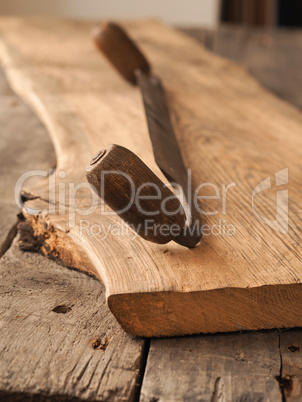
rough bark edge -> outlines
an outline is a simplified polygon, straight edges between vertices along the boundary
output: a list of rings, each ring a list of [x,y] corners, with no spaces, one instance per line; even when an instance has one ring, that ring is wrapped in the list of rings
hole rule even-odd
[[[31,215],[25,212],[19,214],[18,232],[20,237],[18,244],[19,248],[23,251],[37,252],[54,261],[58,264],[65,267],[78,270],[87,274],[101,281],[100,277],[96,270],[86,255],[85,251],[78,245],[76,245],[68,235],[68,234],[59,229],[54,227],[48,218],[48,215]]]

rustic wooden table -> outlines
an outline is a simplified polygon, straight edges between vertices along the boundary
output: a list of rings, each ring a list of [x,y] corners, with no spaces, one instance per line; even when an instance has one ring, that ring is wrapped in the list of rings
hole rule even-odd
[[[55,155],[46,131],[39,121],[10,89],[2,72],[0,78],[0,110],[1,132],[0,149],[1,193],[0,210],[1,218],[0,235],[1,311],[0,328],[1,332],[0,353],[0,399],[5,401],[18,400],[100,400],[183,401],[302,401],[302,331],[298,329],[196,336],[165,339],[137,339],[123,332],[106,306],[103,286],[96,280],[84,274],[60,266],[37,254],[19,250],[16,226],[17,207],[14,202],[14,185],[20,175],[29,169],[47,169],[55,165]],[[200,30],[185,30],[215,52],[245,65],[263,85],[298,107],[302,107],[301,87],[302,33],[293,31],[256,31],[224,27],[215,32]],[[26,240],[22,247],[26,250]]]

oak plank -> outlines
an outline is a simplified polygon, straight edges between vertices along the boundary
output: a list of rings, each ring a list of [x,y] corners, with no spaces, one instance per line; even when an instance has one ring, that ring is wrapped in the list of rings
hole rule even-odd
[[[144,402],[151,401],[223,401],[227,402],[238,401],[265,401],[277,402],[282,400],[278,382],[275,378],[280,374],[279,333],[269,332],[234,334],[223,334],[152,340],[142,387],[140,400]]]
[[[300,226],[301,160],[300,156],[302,116],[297,110],[266,91],[240,67],[208,52],[194,41],[154,21],[127,23],[126,27],[148,56],[166,86],[173,119],[186,164],[193,169],[193,179],[196,183],[209,182],[219,185],[237,183],[237,189],[228,193],[227,217],[217,203],[202,202],[203,210],[219,207],[216,215],[204,217],[204,223],[213,225],[224,219],[236,227],[236,236],[207,236],[195,250],[186,250],[175,244],[160,246],[127,236],[115,236],[112,232],[105,239],[80,232],[81,216],[71,204],[67,206],[60,200],[55,204],[57,213],[37,217],[27,214],[37,236],[45,240],[42,252],[93,274],[104,282],[109,307],[125,330],[140,336],[167,336],[204,332],[217,332],[302,325],[301,248],[299,241]],[[1,20],[0,57],[12,86],[33,108],[48,128],[55,146],[58,160],[56,175],[63,169],[67,177],[56,181],[64,184],[85,182],[84,169],[93,154],[108,143],[117,143],[131,149],[163,179],[154,162],[141,102],[138,91],[121,80],[94,49],[89,34],[92,24],[44,19],[26,20],[12,18]],[[290,181],[287,187],[291,195],[289,232],[283,235],[266,226],[255,217],[251,208],[251,194],[257,183],[285,168],[289,169]],[[40,210],[49,206],[47,188],[45,183],[28,191],[37,197],[26,206]],[[96,224],[121,226],[120,220],[114,216],[104,216],[97,211],[85,218],[90,226]],[[257,203],[258,212],[273,218],[275,210],[274,192]],[[77,204],[84,208],[91,204],[89,197],[82,193],[77,195]],[[70,225],[69,215],[75,214],[75,225]],[[65,213],[58,212],[65,205]]]
[[[96,280],[82,273],[59,266],[55,263],[36,253],[23,252],[19,250],[16,239],[13,245],[0,260],[0,314],[1,318],[0,339],[0,398],[7,401],[16,399],[29,400],[58,400],[131,401],[135,394],[144,344],[144,340],[131,337],[121,329],[106,305],[103,285]]]

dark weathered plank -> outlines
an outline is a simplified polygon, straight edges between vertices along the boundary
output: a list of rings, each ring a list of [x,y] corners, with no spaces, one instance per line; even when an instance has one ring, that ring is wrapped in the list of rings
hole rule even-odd
[[[280,384],[284,397],[287,402],[300,402],[302,399],[302,329],[295,329],[281,333],[280,342],[280,356],[282,363],[280,375]]]
[[[290,30],[250,30],[241,28],[237,30],[229,30],[228,27],[222,27],[217,33],[214,40],[213,51],[221,55],[232,59],[248,68],[251,73],[258,79],[261,84],[279,96],[302,109],[302,97],[301,92],[296,89],[301,88],[302,84],[301,63],[302,65],[302,32]]]
[[[214,35],[215,31],[211,29],[195,27],[189,27],[191,28],[185,27],[178,27],[178,30],[192,37],[201,43],[207,48],[212,51],[213,45]]]
[[[19,211],[14,199],[14,193],[15,183],[23,173],[33,169],[38,169],[47,170],[54,167],[55,161],[55,156],[52,143],[44,127],[39,120],[19,98],[12,92],[1,69],[0,72],[0,174],[1,178],[0,185],[0,215],[1,219],[0,232],[0,256],[5,252],[16,232],[15,224],[17,220],[16,216]]]
[[[17,247],[13,246],[3,256],[0,263],[0,313],[1,319],[0,340],[0,399],[7,400],[18,395],[28,396],[39,395],[42,400],[48,396],[53,398],[61,397],[65,399],[78,397],[82,399],[115,401],[132,400],[136,390],[136,382],[138,378],[144,340],[136,339],[124,333],[106,306],[103,286],[98,281],[79,272],[62,267],[38,254],[21,252]]]
[[[302,76],[301,72],[302,56],[302,30],[259,28],[250,28],[238,26],[225,26],[218,27],[217,31],[207,31],[203,29],[185,29],[184,31],[198,40],[211,50],[220,55],[243,65],[258,79],[261,84],[282,98],[302,109],[302,95],[299,89],[302,85]]]
[[[277,402],[282,400],[278,382],[276,378],[280,372],[279,339],[278,332],[259,333],[231,334],[156,340],[152,341],[142,388],[141,397],[141,402],[158,401],[224,401],[228,402],[237,401],[265,401]]]

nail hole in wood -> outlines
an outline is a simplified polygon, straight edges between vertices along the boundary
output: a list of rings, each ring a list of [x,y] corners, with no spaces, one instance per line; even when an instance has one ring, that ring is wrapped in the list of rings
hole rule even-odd
[[[292,375],[287,374],[287,375],[283,377],[277,376],[276,379],[279,383],[280,389],[283,390],[284,390],[290,393],[293,389],[293,380],[294,376]]]
[[[300,352],[300,347],[294,345],[290,345],[289,347],[288,345],[288,350],[294,353],[295,352]]]
[[[110,337],[105,337],[107,338],[95,338],[90,341],[90,343],[91,347],[95,350],[100,350],[105,351],[110,341]]]
[[[63,314],[65,314],[71,311],[72,310],[71,307],[63,305],[58,305],[60,306],[55,307],[52,311],[56,313]]]

